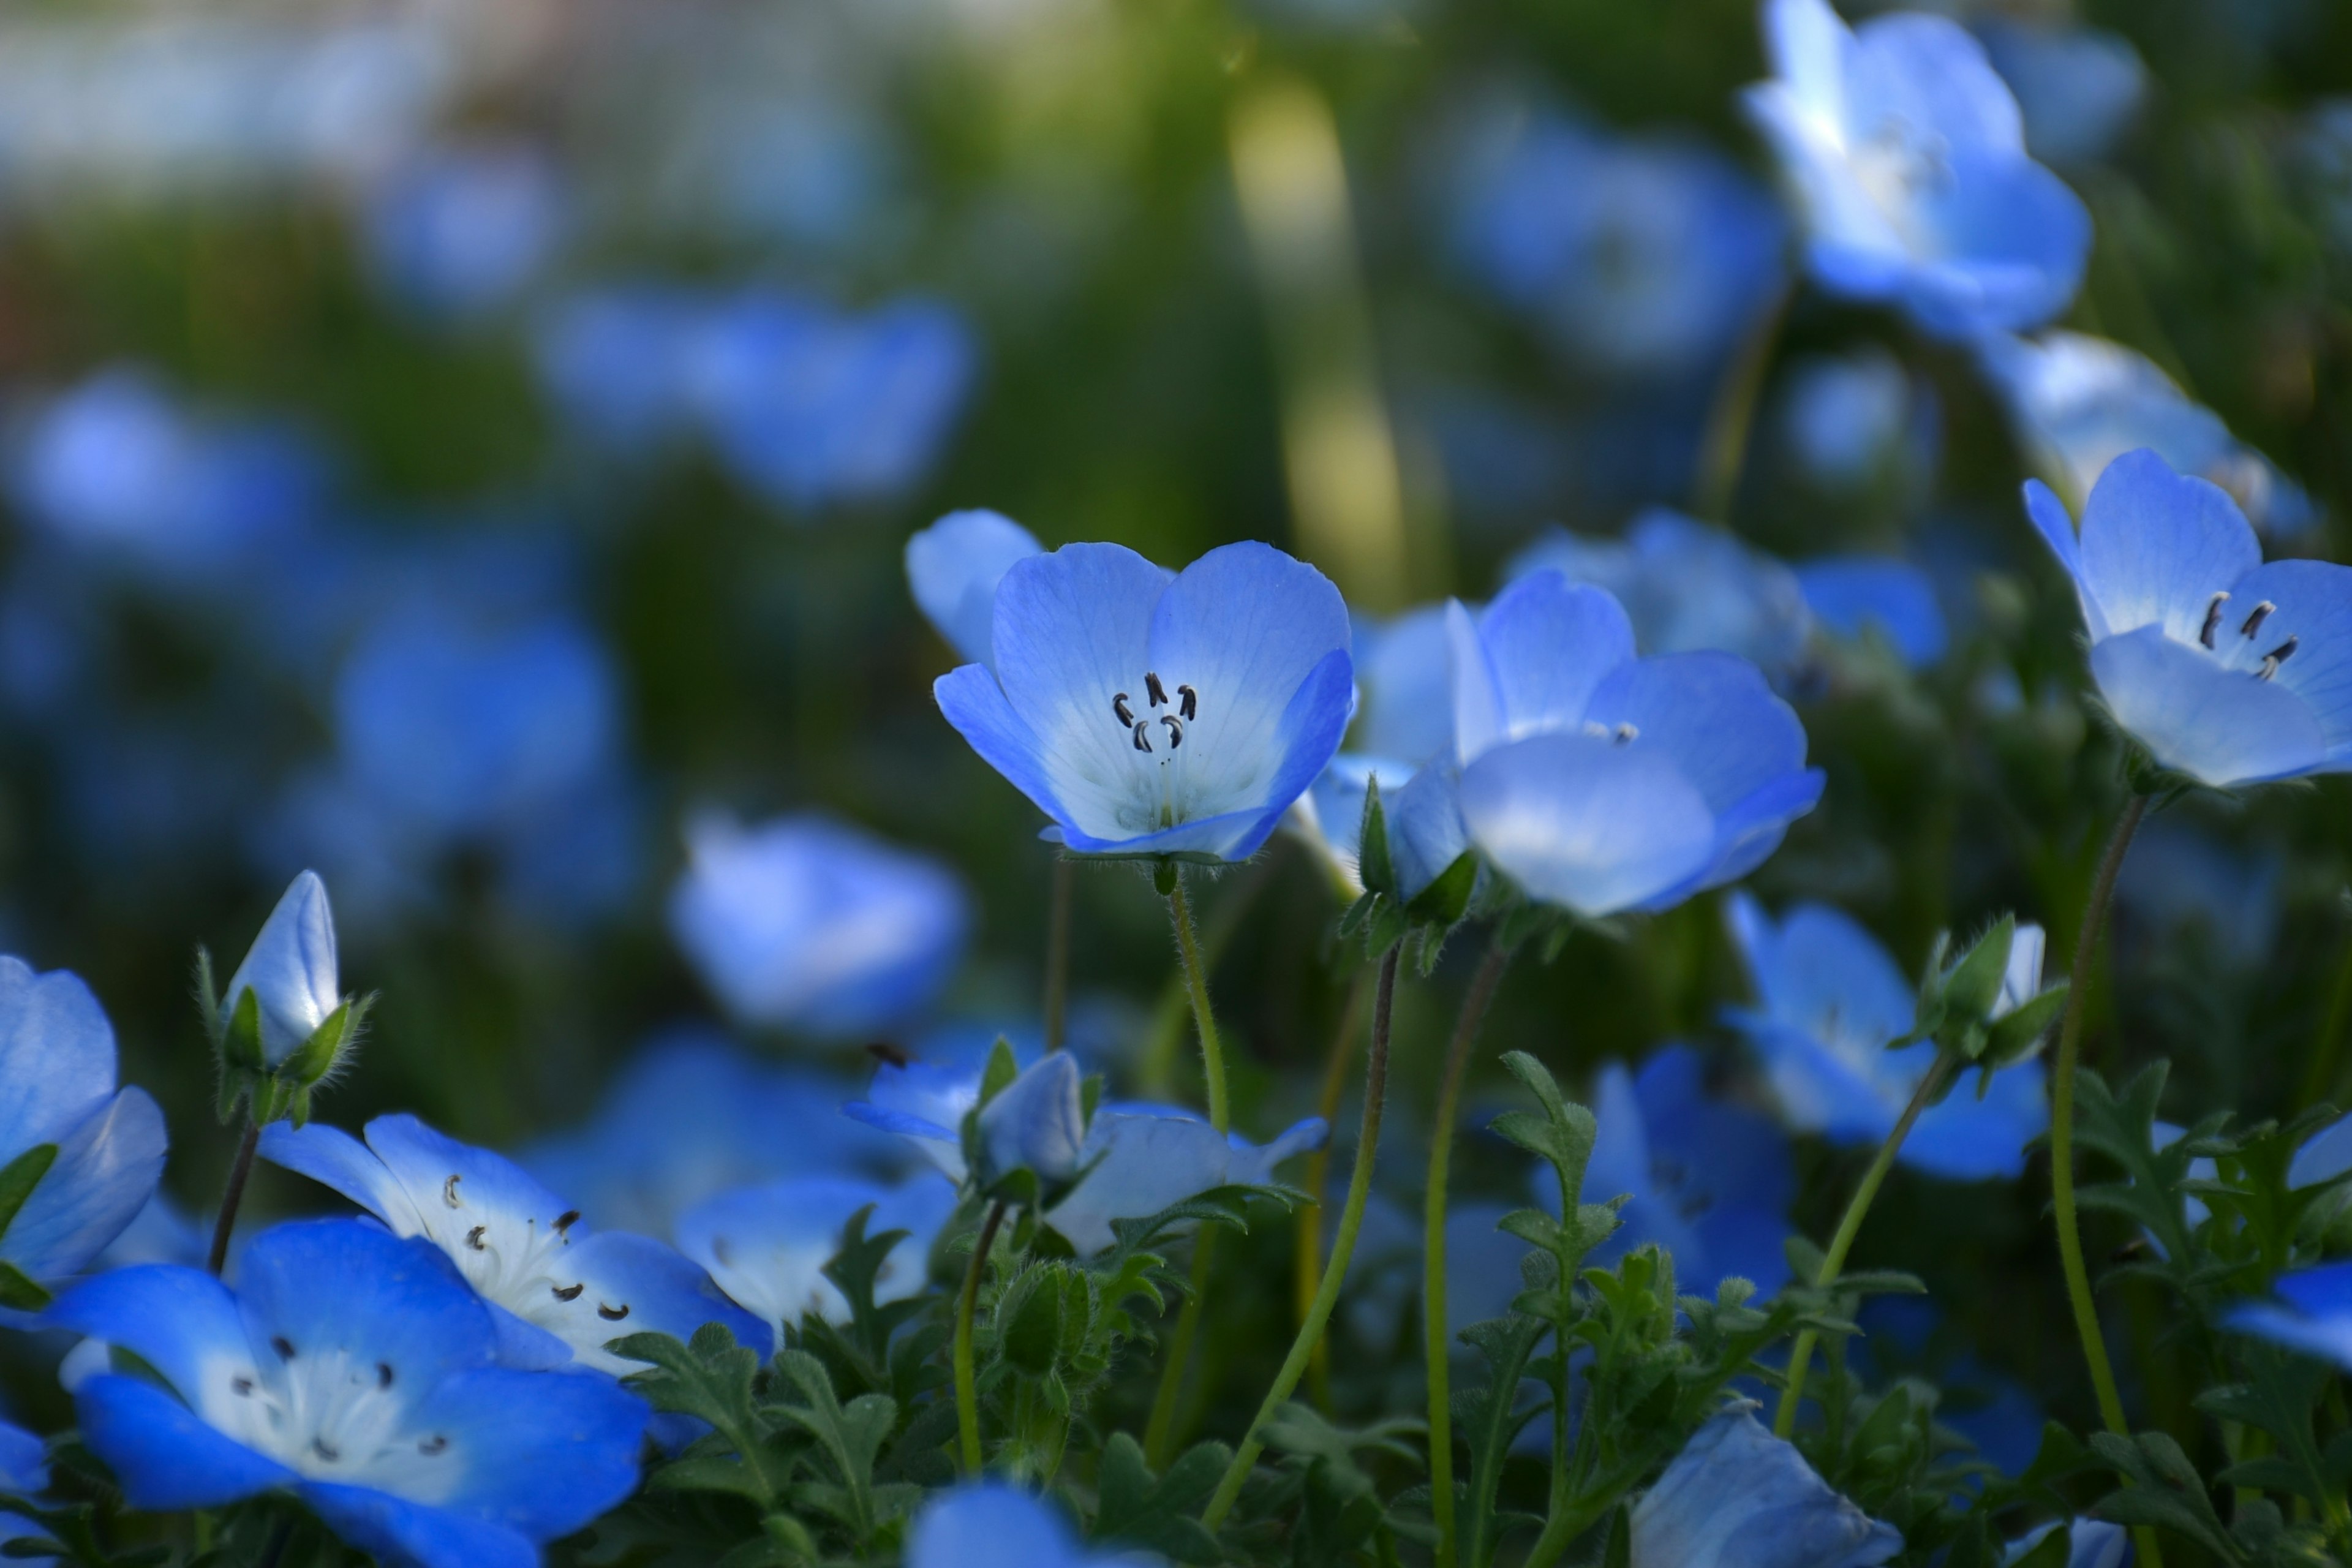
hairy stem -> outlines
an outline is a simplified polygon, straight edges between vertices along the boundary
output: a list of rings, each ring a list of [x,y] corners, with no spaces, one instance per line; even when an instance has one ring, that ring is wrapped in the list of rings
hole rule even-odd
[[[1310,1201],[1298,1209],[1295,1254],[1295,1292],[1298,1322],[1306,1322],[1320,1281],[1321,1208],[1326,1192],[1330,1161],[1328,1140],[1309,1155],[1302,1184]],[[1329,1126],[1336,1119],[1370,990],[1370,973],[1360,970],[1350,984],[1328,1057],[1318,1103],[1318,1115]],[[1313,1401],[1327,1411],[1330,1404],[1328,1344],[1318,1338],[1311,1353],[1307,1381]]]
[[[207,1269],[216,1278],[224,1272],[234,1226],[255,1160],[261,1126],[248,1110],[245,1128],[226,1181],[208,1258]]]
[[[1044,986],[1044,1047],[1050,1054],[1064,1044],[1068,984],[1070,927],[1074,889],[1074,861],[1057,852],[1053,865]]]
[[[1003,1201],[993,1203],[977,1237],[958,1305],[954,1337],[953,1362],[961,1460],[966,1477],[979,1477],[983,1462],[977,1402],[973,1340],[973,1324],[981,1286],[993,1242],[1006,1211]]]
[[[1181,868],[1169,896],[1172,921],[1202,1050],[1210,1122],[1221,1135],[1229,1130],[1230,1115],[1223,1054],[1209,996],[1208,979]]]

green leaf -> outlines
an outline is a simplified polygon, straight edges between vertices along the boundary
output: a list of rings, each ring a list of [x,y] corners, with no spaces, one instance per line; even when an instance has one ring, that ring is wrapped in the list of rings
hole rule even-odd
[[[2013,914],[2005,914],[1976,942],[1953,968],[1941,989],[1948,1016],[1973,1023],[1986,1018],[1999,999],[2015,935],[2016,921]]]
[[[882,1522],[876,1510],[872,1475],[874,1462],[897,1425],[898,1403],[886,1395],[868,1393],[842,1405],[837,1399],[824,1364],[804,1352],[788,1350],[778,1352],[773,1365],[802,1396],[803,1403],[768,1405],[765,1409],[809,1432],[835,1470],[837,1487],[795,1488],[795,1496],[809,1500],[849,1528],[863,1546]]]
[[[1215,1564],[1223,1556],[1214,1536],[1194,1517],[1214,1489],[1232,1457],[1224,1444],[1204,1442],[1181,1454],[1156,1481],[1147,1465],[1140,1445],[1128,1434],[1119,1431],[1109,1437],[1101,1454],[1097,1480],[1098,1502],[1092,1540],[1098,1544],[1133,1545],[1186,1564]]]
[[[356,1046],[373,1002],[373,994],[345,1001],[320,1025],[304,1042],[291,1052],[277,1069],[278,1077],[302,1089],[313,1088],[329,1079]]]
[[[26,1200],[55,1163],[59,1150],[55,1143],[40,1143],[28,1148],[0,1170],[0,1236],[5,1236]]]
[[[222,1042],[223,1058],[229,1066],[257,1071],[266,1069],[267,1063],[261,1039],[257,996],[249,985],[239,993]]]
[[[2039,1047],[2049,1030],[2062,1017],[2069,993],[2067,984],[2063,982],[2030,999],[1992,1025],[1982,1060],[1994,1068],[2031,1057]]]
[[[13,1264],[0,1259],[0,1306],[24,1311],[37,1311],[47,1308],[53,1299],[51,1293]]]
[[[1367,891],[1395,900],[1399,891],[1385,826],[1385,816],[1377,775],[1369,778],[1360,827],[1359,878]]]
[[[985,1064],[975,1110],[983,1108],[1017,1078],[1020,1070],[1013,1046],[1006,1037],[1000,1036],[992,1047]]]

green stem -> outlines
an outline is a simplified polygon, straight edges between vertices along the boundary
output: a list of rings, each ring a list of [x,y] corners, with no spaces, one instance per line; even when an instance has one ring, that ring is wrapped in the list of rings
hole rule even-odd
[[[1744,465],[1746,452],[1773,350],[1788,310],[1793,289],[1785,284],[1761,312],[1725,371],[1710,410],[1703,441],[1693,503],[1696,515],[1705,521],[1727,526]]]
[[[260,1131],[258,1121],[248,1111],[245,1129],[226,1184],[206,1266],[213,1276],[219,1277],[225,1269],[232,1233],[256,1156]]]
[[[1445,1271],[1446,1255],[1445,1226],[1450,1156],[1461,1090],[1473,1043],[1510,956],[1507,948],[1492,939],[1465,994],[1448,1048],[1433,1125],[1424,1197],[1424,1337],[1427,1376],[1432,1507],[1438,1535],[1435,1562],[1442,1565],[1455,1562],[1455,1526],[1450,1409],[1450,1344]]]
[[[1174,1100],[1181,1095],[1175,1074],[1188,1006],[1187,986],[1181,967],[1168,981],[1153,1010],[1151,1024],[1139,1056],[1138,1081],[1146,1099]],[[1271,852],[1253,861],[1232,879],[1204,917],[1199,941],[1204,963],[1213,966],[1232,942],[1258,889],[1262,888],[1279,856]]]
[[[2298,1101],[2305,1109],[2330,1096],[2335,1090],[2337,1069],[2348,1022],[2352,1024],[2352,943],[2347,943],[2346,954],[2336,978]]]
[[[1147,1464],[1154,1470],[1163,1469],[1171,1455],[1176,1419],[1192,1351],[1203,1309],[1215,1238],[1213,1228],[1203,1226],[1196,1236],[1189,1289],[1180,1313],[1147,1425],[1144,1447]]]
[[[1044,993],[1044,1030],[1045,1052],[1058,1050],[1064,1042],[1068,982],[1070,926],[1074,891],[1074,861],[1056,852],[1052,875]]]
[[[1382,958],[1376,992],[1362,1116],[1349,1189],[1319,1289],[1283,1364],[1203,1513],[1202,1523],[1214,1531],[1231,1511],[1263,1446],[1262,1431],[1297,1385],[1333,1310],[1350,1260],[1369,1193],[1384,1108],[1393,996],[1399,952],[1393,946]]]
[[[1301,1184],[1309,1200],[1297,1213],[1294,1285],[1298,1322],[1306,1322],[1320,1281],[1321,1209],[1327,1189],[1330,1155],[1328,1140],[1309,1156]],[[1318,1103],[1318,1114],[1328,1127],[1336,1120],[1369,992],[1370,973],[1360,970],[1350,984],[1339,1025],[1328,1053]],[[1328,1410],[1330,1402],[1328,1344],[1319,1338],[1311,1353],[1307,1378],[1311,1397],[1318,1407]]]
[[[1850,1201],[1813,1283],[1818,1288],[1827,1288],[1837,1279],[1864,1219],[1913,1126],[1949,1078],[1956,1058],[1946,1053],[1938,1055],[1879,1150]],[[1801,1333],[1793,1349],[1787,1379],[1774,1423],[1775,1435],[1785,1439],[1793,1432],[1811,1356],[1818,1341],[1818,1331],[1809,1328]]]
[[[2054,1222],[2074,1321],[2081,1342],[2103,1422],[2110,1433],[2129,1441],[2130,1433],[2101,1331],[2080,1236],[2074,1164],[2074,1121],[2076,1076],[2082,1043],[2084,1009],[2095,952],[2121,866],[2149,803],[2147,795],[2135,795],[2119,818],[2100,861],[2082,919],[2070,973],[2070,987],[2053,1076],[2051,1142]],[[2140,1526],[2134,1532],[2140,1568],[2162,1568],[2160,1551],[2153,1528]]]
[[[961,1458],[965,1476],[976,1478],[982,1471],[983,1461],[977,1401],[973,1342],[973,1324],[981,1286],[993,1242],[1006,1209],[1002,1200],[993,1203],[976,1241],[959,1302],[955,1326],[953,1361]]]
[[[1221,1135],[1229,1130],[1229,1108],[1224,1058],[1209,996],[1208,977],[1180,867],[1169,896],[1172,921],[1202,1050],[1210,1122]]]

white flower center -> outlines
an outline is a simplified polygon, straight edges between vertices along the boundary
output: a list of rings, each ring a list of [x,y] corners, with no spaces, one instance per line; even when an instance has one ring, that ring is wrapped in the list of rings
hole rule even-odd
[[[226,1368],[226,1398],[210,1402],[228,1435],[308,1478],[368,1486],[427,1503],[453,1494],[464,1472],[448,1436],[415,1424],[410,1401],[423,1390],[407,1387],[392,1362],[365,1360],[342,1346],[309,1352],[281,1334],[257,1363]]]

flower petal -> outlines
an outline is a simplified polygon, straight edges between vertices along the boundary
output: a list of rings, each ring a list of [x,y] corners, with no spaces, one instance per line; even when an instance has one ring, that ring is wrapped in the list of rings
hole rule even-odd
[[[2224,616],[2214,638],[2223,668],[2252,675],[2263,669],[2266,657],[2294,646],[2273,668],[2270,682],[2294,693],[2307,705],[2326,741],[2331,763],[2352,759],[2352,568],[2315,560],[2281,560],[2259,567],[2239,581],[2229,607],[2239,613]],[[2246,632],[2253,609],[2267,602],[2275,606]]]
[[[1662,752],[1715,814],[1727,813],[1753,793],[1803,768],[1807,742],[1801,722],[1752,664],[1726,653],[1701,651],[1650,658],[1619,667],[1591,693],[1585,718],[1609,731],[1631,725],[1627,752]]]
[[[116,1089],[116,1046],[110,1022],[85,983],[65,970],[38,974],[20,959],[0,956],[0,1161],[11,1159],[35,1144],[60,1140]]]
[[[1556,569],[1530,573],[1511,583],[1476,619],[1477,660],[1454,637],[1454,679],[1458,759],[1465,765],[1494,745],[1541,733],[1576,729],[1588,716],[1588,705],[1605,679],[1633,660],[1634,642],[1631,623],[1616,599],[1602,589],[1571,582]]]
[[[370,1222],[328,1219],[283,1223],[253,1238],[242,1253],[238,1295],[248,1339],[256,1345],[281,1338],[303,1355],[348,1352],[357,1362],[387,1363],[413,1385],[428,1385],[453,1373],[491,1362],[497,1337],[488,1310],[437,1248],[423,1239],[402,1239]]]
[[[370,1488],[310,1481],[299,1487],[303,1497],[341,1540],[390,1563],[424,1568],[537,1568],[541,1557],[532,1541],[504,1526],[408,1500]]]
[[[306,1176],[339,1193],[384,1222],[398,1236],[414,1236],[426,1229],[415,1199],[377,1153],[341,1129],[316,1122],[299,1128],[280,1121],[263,1129],[258,1147],[259,1156],[280,1167]]]
[[[1460,806],[1474,840],[1495,865],[1536,897],[1593,918],[1628,909],[1693,875],[1713,858],[1716,825],[1704,799],[1664,751],[1577,734],[1546,734],[1491,750],[1463,772]]]
[[[2260,547],[2252,529],[2228,493],[2206,480],[2177,474],[2158,456],[2144,449],[2125,454],[2109,464],[2092,491],[2080,524],[2082,580],[2105,622],[2101,637],[2116,637],[2154,624],[2184,646],[2198,642],[2214,594],[2236,589],[2239,580],[2262,563]]]
[[[54,1280],[81,1269],[135,1219],[154,1194],[164,1165],[168,1142],[162,1112],[142,1088],[122,1089],[60,1142],[55,1163],[33,1190],[0,1239],[0,1255],[37,1281]]]
[[[860,1208],[874,1207],[865,1231],[870,1237],[893,1229],[910,1233],[887,1255],[877,1275],[877,1300],[886,1302],[909,1298],[923,1288],[931,1242],[956,1205],[954,1187],[923,1175],[898,1186],[814,1174],[724,1193],[688,1213],[678,1226],[680,1249],[705,1268],[732,1299],[767,1321],[778,1340],[811,1311],[834,1323],[847,1321],[849,1304],[822,1270],[837,1256],[847,1222]]]
[[[1992,67],[1977,37],[1946,16],[1904,11],[1876,17],[1857,27],[1845,74],[1844,125],[1857,140],[1891,120],[1953,149],[1979,149],[2023,154],[2023,121],[2014,95]]]
[[[181,1403],[151,1384],[129,1376],[109,1373],[87,1379],[75,1393],[80,1436],[107,1464],[122,1485],[125,1499],[132,1507],[159,1512],[220,1506],[292,1481],[293,1472],[208,1426]]]
[[[68,1290],[41,1315],[41,1323],[127,1348],[161,1372],[187,1403],[198,1410],[215,1410],[230,1398],[229,1379],[252,1370],[252,1350],[235,1299],[224,1284],[204,1270],[171,1265],[142,1265],[100,1274]]]
[[[2199,647],[2168,637],[2158,625],[2143,625],[2139,629],[2094,644],[2089,663],[2102,696],[2119,724],[2161,764],[2218,788],[2302,774],[2326,767],[2329,761],[2326,736],[2310,705],[2286,687],[2226,668]]]
[[[584,1289],[569,1303],[550,1298],[530,1319],[568,1342],[582,1363],[615,1375],[635,1371],[639,1365],[604,1348],[608,1341],[636,1332],[657,1332],[686,1342],[703,1325],[717,1322],[764,1358],[772,1347],[767,1324],[726,1298],[703,1268],[664,1243],[623,1232],[599,1232],[564,1249],[563,1267]]]
[[[541,1542],[572,1532],[625,1500],[636,1489],[641,1439],[650,1413],[646,1403],[605,1377],[562,1372],[535,1373],[489,1366],[450,1376],[419,1402],[414,1419],[419,1426],[448,1436],[457,1479],[442,1508],[503,1527]]]
[[[943,637],[966,659],[985,667],[992,663],[995,595],[1003,577],[1014,563],[1043,552],[1040,544],[1025,528],[992,510],[976,510],[951,512],[909,538],[904,552],[905,568],[915,601]]]

